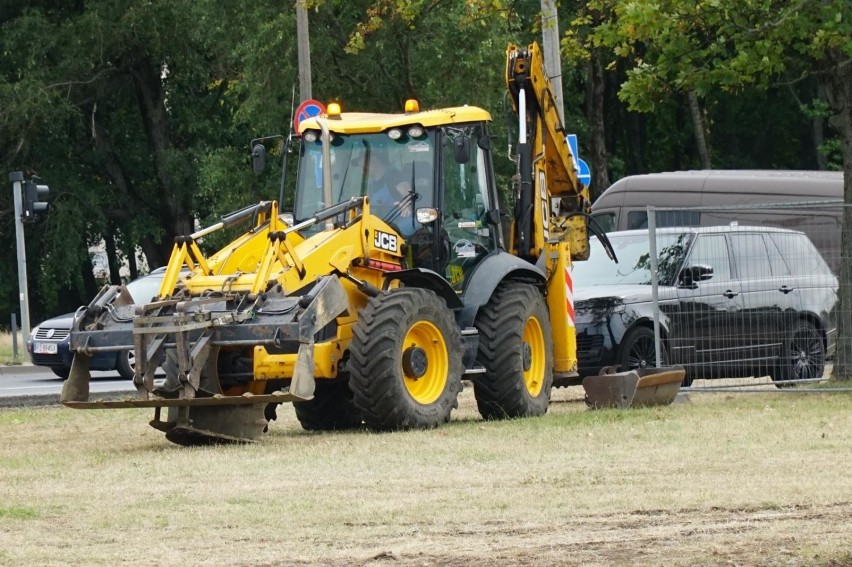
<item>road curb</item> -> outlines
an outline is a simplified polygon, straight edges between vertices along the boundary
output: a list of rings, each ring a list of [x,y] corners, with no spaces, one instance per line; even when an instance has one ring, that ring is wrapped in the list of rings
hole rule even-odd
[[[35,395],[7,396],[0,396],[0,410],[5,409],[11,409],[29,407],[63,407],[59,400],[61,394],[39,394]],[[91,397],[96,400],[119,400],[127,398],[130,392],[126,391],[106,391],[94,393]]]
[[[0,409],[10,409],[26,407],[59,406],[59,394],[46,394],[44,395],[14,396],[4,396],[0,397]]]
[[[43,367],[31,365],[0,365],[0,376],[4,375],[21,374],[43,373],[50,370],[48,367]]]

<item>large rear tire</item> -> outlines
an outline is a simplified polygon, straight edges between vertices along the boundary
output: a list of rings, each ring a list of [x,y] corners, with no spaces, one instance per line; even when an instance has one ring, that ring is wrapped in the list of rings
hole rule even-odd
[[[317,381],[313,399],[308,401],[293,402],[295,413],[303,429],[311,431],[328,431],[353,429],[359,427],[362,421],[360,416],[352,401],[353,395],[346,382],[342,380],[333,382]]]
[[[499,419],[545,415],[549,404],[553,378],[553,353],[551,329],[547,307],[541,293],[530,284],[510,283],[499,286],[488,303],[480,309],[475,322],[479,335],[478,363],[486,368],[486,373],[473,379],[474,392],[480,414],[486,419]]]
[[[350,346],[350,387],[354,393],[353,402],[367,426],[377,430],[417,429],[434,427],[449,421],[452,410],[457,407],[463,369],[460,331],[451,312],[443,300],[431,291],[412,288],[400,288],[380,295],[370,300],[359,316]]]

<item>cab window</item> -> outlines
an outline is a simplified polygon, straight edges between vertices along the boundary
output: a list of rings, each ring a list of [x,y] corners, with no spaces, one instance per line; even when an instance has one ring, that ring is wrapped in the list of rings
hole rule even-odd
[[[488,174],[488,153],[479,147],[478,141],[486,134],[479,124],[461,127],[445,128],[442,146],[442,160],[444,183],[443,227],[448,239],[449,256],[446,276],[456,289],[461,289],[468,274],[488,253],[495,249],[496,237],[494,227],[486,223],[486,213],[495,207],[490,201]],[[465,145],[470,149],[467,159],[461,161],[456,145]]]

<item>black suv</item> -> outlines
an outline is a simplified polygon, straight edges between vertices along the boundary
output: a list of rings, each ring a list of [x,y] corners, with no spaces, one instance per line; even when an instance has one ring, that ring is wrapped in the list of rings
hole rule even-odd
[[[764,227],[732,226],[658,229],[656,234],[658,297],[664,363],[685,365],[687,386],[695,378],[738,377],[770,375],[775,382],[822,377],[826,358],[834,352],[836,333],[835,321],[838,281],[807,236],[800,232]],[[612,262],[594,237],[590,260],[573,266],[579,366],[580,376],[595,375],[605,366],[619,366],[622,370],[655,365],[656,352],[653,329],[654,313],[648,230],[638,230],[608,233],[619,261]]]

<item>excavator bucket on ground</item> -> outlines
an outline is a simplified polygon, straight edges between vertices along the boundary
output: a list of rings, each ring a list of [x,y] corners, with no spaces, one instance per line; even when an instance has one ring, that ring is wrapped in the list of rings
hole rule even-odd
[[[685,369],[679,365],[674,367],[645,368],[616,372],[614,367],[605,367],[598,376],[587,376],[582,383],[586,393],[585,398],[586,403],[591,409],[640,407],[672,404],[685,377]]]

